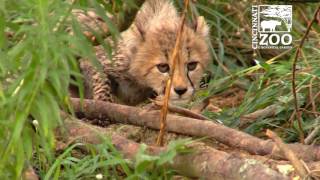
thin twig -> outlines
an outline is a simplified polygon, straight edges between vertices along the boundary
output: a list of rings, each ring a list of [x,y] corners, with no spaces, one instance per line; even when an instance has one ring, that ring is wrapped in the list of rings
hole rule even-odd
[[[264,118],[269,117],[275,115],[277,110],[279,107],[279,105],[275,104],[268,106],[262,109],[260,109],[254,112],[244,115],[240,117],[240,127],[244,127],[243,126],[253,122],[259,119],[260,118]]]
[[[320,95],[320,91],[316,93],[317,94],[313,96],[312,101],[311,101],[303,108],[307,109],[311,104],[311,102],[316,100]]]
[[[311,132],[306,138],[305,141],[304,139],[305,144],[310,144],[314,139],[320,130],[319,121],[320,123],[320,117],[317,117],[315,120],[315,127]]]
[[[315,127],[308,135],[305,139],[304,142],[306,144],[311,144],[317,135],[320,129],[319,123],[320,119],[319,118],[319,114],[316,110],[316,105],[314,96],[313,91],[313,82],[316,78],[317,77],[313,77],[310,81],[309,88],[309,96],[310,102],[307,104],[311,104],[312,109],[311,112],[315,117]],[[304,110],[308,112],[308,110],[306,109]]]
[[[202,100],[198,103],[194,105],[191,107],[191,111],[195,113],[200,113],[209,105],[211,96],[210,96],[208,97],[207,97]]]
[[[179,31],[177,33],[177,38],[176,40],[174,49],[171,57],[172,67],[170,70],[170,77],[167,82],[166,85],[164,100],[164,102],[161,110],[160,119],[160,128],[159,135],[157,139],[157,145],[162,146],[165,133],[166,125],[166,120],[168,109],[168,104],[172,82],[173,79],[177,56],[180,46],[182,33],[183,33],[184,26],[186,17],[187,9],[189,5],[189,0],[185,0],[184,3],[184,9],[182,17],[182,22],[181,22]]]
[[[316,112],[316,107],[315,100],[313,98],[314,96],[313,91],[312,87],[313,89],[313,82],[316,78],[317,77],[313,77],[310,81],[309,88],[309,99],[312,106],[312,112]],[[316,117],[319,115],[315,114],[314,113],[315,117]]]
[[[212,120],[198,113],[196,113],[192,111],[185,108],[180,107],[170,104],[168,104],[168,110],[171,112],[176,113],[189,117],[197,119],[206,120],[212,121]],[[163,103],[159,101],[154,100],[153,102],[158,106],[163,106]]]
[[[293,151],[285,144],[282,142],[281,138],[276,135],[275,133],[270,130],[267,130],[266,135],[274,141],[283,154],[283,155],[287,157],[287,158],[292,164],[295,169],[301,178],[302,179],[305,177],[307,177],[308,173],[301,161],[297,157]]]
[[[313,23],[316,21],[317,15],[318,14],[320,10],[320,5],[315,12],[312,20],[309,24],[305,33],[301,40],[296,52],[294,60],[292,64],[292,91],[294,99],[294,105],[296,113],[296,117],[298,122],[299,132],[300,139],[301,143],[304,143],[304,134],[302,124],[301,114],[299,109],[297,96],[296,89],[296,85],[295,81],[296,75],[296,67],[297,61],[304,43],[307,36],[308,35]]]
[[[320,112],[316,112],[308,110],[304,108],[300,108],[300,110],[305,112],[309,114],[311,114],[317,117],[318,116],[320,115]]]

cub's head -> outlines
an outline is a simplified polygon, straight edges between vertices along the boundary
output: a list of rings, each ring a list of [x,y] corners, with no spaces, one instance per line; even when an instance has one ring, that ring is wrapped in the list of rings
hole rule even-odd
[[[164,95],[167,80],[170,77],[169,72],[173,65],[171,58],[181,21],[180,17],[171,18],[175,16],[169,12],[170,20],[163,18],[155,18],[149,23],[137,24],[137,30],[141,36],[141,41],[137,47],[135,55],[131,61],[129,73],[134,77],[143,85],[151,88],[160,96]],[[199,84],[202,78],[203,73],[210,61],[210,55],[207,42],[208,38],[208,27],[203,17],[198,17],[196,21],[193,25],[184,24],[184,30],[181,37],[181,45],[178,51],[170,95],[170,103],[184,103],[190,100],[195,91],[199,88]],[[161,11],[157,13],[161,15]],[[166,16],[168,13],[166,14],[161,16]]]

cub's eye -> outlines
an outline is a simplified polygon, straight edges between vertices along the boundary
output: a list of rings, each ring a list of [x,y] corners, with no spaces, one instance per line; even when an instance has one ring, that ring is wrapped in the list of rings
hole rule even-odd
[[[198,64],[198,62],[194,62],[196,61],[192,62],[189,62],[187,65],[187,67],[188,71],[192,71],[195,70]]]
[[[158,70],[162,73],[164,73],[168,72],[170,68],[168,64],[164,63],[159,64],[157,66]]]

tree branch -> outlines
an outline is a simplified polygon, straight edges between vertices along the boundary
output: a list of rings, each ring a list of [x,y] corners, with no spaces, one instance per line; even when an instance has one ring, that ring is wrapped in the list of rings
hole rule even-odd
[[[179,173],[185,176],[202,178],[207,179],[268,179],[272,180],[283,179],[290,179],[267,167],[257,160],[238,157],[197,143],[192,145],[194,152],[179,154],[174,158],[173,163],[166,164],[171,168],[175,170]],[[65,127],[68,133],[67,142],[78,142],[95,144],[99,144],[103,142],[101,136],[111,136],[112,143],[124,156],[126,158],[133,160],[139,149],[140,144],[139,144],[109,131],[104,128],[93,126],[77,120],[65,120]],[[166,150],[166,147],[147,146],[147,153],[151,155],[158,155]]]
[[[168,124],[168,131],[192,136],[205,137],[209,137],[229,146],[245,150],[252,154],[265,155],[272,155],[273,158],[280,159],[287,159],[280,151],[278,147],[272,142],[268,140],[263,140],[250,135],[219,124],[217,124],[211,121],[201,120],[178,116],[169,114],[167,118]],[[81,105],[80,99],[74,98],[70,99],[71,104],[75,111],[86,116],[88,118],[97,118],[101,119],[106,118],[114,122],[148,127],[154,129],[159,129],[160,125],[158,118],[160,114],[159,111],[147,111],[139,108],[100,101],[87,100],[83,100]],[[297,144],[289,144],[290,148],[297,154],[298,158],[302,159],[305,161],[313,161],[320,160],[320,147],[316,147]]]

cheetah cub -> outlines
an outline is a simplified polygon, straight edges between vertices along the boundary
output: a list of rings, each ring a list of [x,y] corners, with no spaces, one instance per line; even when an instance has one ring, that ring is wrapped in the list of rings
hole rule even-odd
[[[86,60],[80,61],[80,66],[85,78],[85,94],[86,98],[90,98],[107,101],[115,101],[129,105],[135,105],[155,95],[158,99],[164,96],[166,82],[169,77],[169,72],[172,65],[170,59],[175,43],[179,26],[180,28],[181,18],[171,1],[167,0],[147,0],[142,6],[137,15],[132,25],[126,31],[122,32],[111,60],[110,60],[101,46],[95,47],[97,57],[103,68],[103,72],[97,70]],[[208,47],[208,27],[203,17],[198,17],[195,23],[191,25],[185,24],[184,30],[182,36],[181,46],[177,58],[177,62],[174,74],[172,84],[170,99],[170,103],[179,104],[188,102],[198,88],[204,71],[209,64],[210,58]]]

